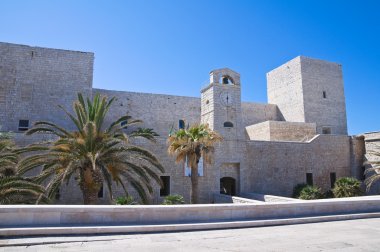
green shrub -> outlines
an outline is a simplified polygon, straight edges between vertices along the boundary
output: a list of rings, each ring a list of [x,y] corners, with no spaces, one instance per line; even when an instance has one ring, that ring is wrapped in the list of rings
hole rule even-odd
[[[300,192],[299,199],[307,200],[320,199],[324,196],[323,195],[320,188],[315,186],[311,186],[307,185],[307,186],[303,188]]]
[[[184,204],[185,202],[183,196],[175,194],[176,195],[169,195],[164,198],[164,203],[163,201],[162,205],[173,205]]]
[[[363,193],[361,189],[361,182],[358,180],[354,178],[350,177],[343,177],[338,179],[335,183],[333,190],[334,197],[339,198],[346,197],[350,197],[361,196]]]
[[[308,185],[304,183],[300,184],[298,184],[294,187],[292,197],[295,198],[299,198],[300,194],[300,192],[301,192],[303,188],[307,187]]]
[[[134,199],[132,196],[122,196],[124,197],[120,197],[116,198],[116,204],[119,205],[136,205],[138,204]]]

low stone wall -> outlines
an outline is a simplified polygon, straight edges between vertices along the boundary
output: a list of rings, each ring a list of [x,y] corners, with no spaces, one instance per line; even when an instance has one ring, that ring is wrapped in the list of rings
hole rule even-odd
[[[271,202],[264,204],[215,204],[193,205],[177,205],[173,206],[155,205],[119,206],[100,206],[96,205],[90,206],[58,205],[5,205],[0,207],[0,228],[13,227],[38,227],[57,226],[55,227],[70,226],[109,225],[136,225],[159,224],[192,223],[218,222],[272,219],[334,215],[366,213],[380,213],[380,196],[367,196],[363,197],[332,199],[316,200],[292,202]]]
[[[261,194],[255,193],[242,193],[241,196],[248,199],[261,201],[268,202],[295,202],[300,201],[302,200],[291,198],[278,196]]]
[[[249,199],[240,197],[227,195],[221,194],[214,194],[213,200],[214,200],[213,202],[218,204],[223,203],[235,203],[240,204],[255,203],[262,204],[263,202],[256,200]]]

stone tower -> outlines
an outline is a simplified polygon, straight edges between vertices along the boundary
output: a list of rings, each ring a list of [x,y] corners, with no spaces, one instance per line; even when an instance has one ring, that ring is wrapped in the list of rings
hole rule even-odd
[[[328,134],[347,135],[347,125],[345,99],[343,86],[342,69],[340,64],[339,64],[300,56],[275,69],[267,74],[268,102],[277,105],[285,120],[292,122],[297,122],[316,123],[317,127],[317,133],[322,134]]]
[[[242,146],[243,132],[241,109],[241,95],[240,76],[238,73],[226,68],[210,71],[210,84],[201,91],[201,122],[209,124],[210,128],[218,132],[223,137],[223,141],[216,149],[213,168],[209,169],[213,174],[211,183],[213,193],[218,193],[223,190],[226,194],[237,195],[240,191],[240,165],[242,161],[242,157],[241,153],[245,146]]]

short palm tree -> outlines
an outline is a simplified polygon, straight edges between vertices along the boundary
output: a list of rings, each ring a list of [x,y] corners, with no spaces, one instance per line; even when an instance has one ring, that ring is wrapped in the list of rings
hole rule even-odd
[[[168,153],[176,156],[176,163],[187,162],[187,166],[191,168],[191,203],[196,204],[199,202],[198,173],[198,164],[200,159],[203,158],[205,164],[211,164],[214,150],[214,145],[222,140],[221,136],[216,132],[210,129],[207,124],[203,124],[197,125],[197,124],[185,129],[180,129],[169,134],[168,143]]]
[[[0,141],[0,204],[13,204],[32,203],[36,202],[39,197],[44,193],[44,188],[41,186],[35,183],[31,179],[18,176],[16,170],[16,165],[18,160],[18,156],[13,147],[14,147],[13,142],[5,138],[1,138]]]
[[[35,123],[33,128],[26,132],[27,135],[38,133],[48,133],[56,135],[58,140],[29,146],[19,152],[34,153],[19,162],[20,172],[23,173],[42,166],[41,174],[35,178],[39,183],[46,183],[47,198],[53,198],[62,184],[69,181],[73,175],[77,178],[83,197],[84,204],[96,204],[98,200],[97,194],[105,181],[112,199],[112,188],[113,182],[122,186],[128,196],[126,181],[130,184],[138,193],[144,203],[148,202],[148,195],[153,192],[151,183],[152,179],[161,184],[158,172],[164,172],[163,167],[154,155],[148,151],[131,143],[130,138],[141,137],[153,141],[157,135],[152,129],[136,129],[127,133],[125,129],[142,121],[138,120],[132,120],[130,116],[126,115],[119,118],[106,127],[104,122],[106,115],[115,99],[108,99],[97,94],[91,101],[88,97],[86,102],[82,95],[78,93],[78,100],[74,102],[75,115],[64,110],[76,127],[75,131],[70,131],[53,123],[42,121]]]
[[[371,154],[371,159],[370,159],[365,163],[371,166],[365,170],[365,174],[368,175],[369,175],[365,180],[366,185],[368,191],[376,181],[380,180],[380,147],[378,147],[373,151],[368,154]]]

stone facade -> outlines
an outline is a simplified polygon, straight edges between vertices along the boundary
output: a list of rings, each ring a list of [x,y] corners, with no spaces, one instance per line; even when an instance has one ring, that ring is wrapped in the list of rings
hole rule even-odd
[[[347,176],[360,177],[363,155],[364,138],[348,137],[341,66],[334,63],[302,57],[298,57],[268,73],[268,99],[270,104],[249,103],[241,102],[241,85],[240,74],[227,68],[210,71],[210,84],[201,90],[200,98],[96,89],[92,87],[93,63],[94,57],[93,53],[69,51],[0,43],[0,123],[2,130],[15,132],[17,144],[24,145],[49,138],[49,136],[37,135],[30,138],[22,135],[22,130],[31,126],[33,122],[40,120],[48,120],[69,128],[73,127],[57,105],[70,110],[78,92],[90,96],[96,93],[117,99],[110,111],[107,121],[126,114],[143,121],[143,127],[152,128],[160,135],[155,144],[142,140],[135,142],[155,153],[165,168],[164,176],[170,176],[170,194],[182,194],[188,202],[190,193],[190,179],[185,173],[185,164],[175,164],[173,157],[167,155],[167,137],[171,128],[178,129],[180,120],[184,121],[186,125],[200,122],[209,124],[212,129],[218,131],[225,139],[216,148],[213,165],[204,166],[199,183],[202,202],[212,202],[214,196],[222,189],[231,194],[256,193],[290,196],[295,185],[306,182],[306,173],[312,173],[313,183],[327,190],[331,188],[331,177],[334,172],[336,177]],[[81,204],[82,196],[75,181],[62,188],[59,203]],[[155,185],[153,203],[162,202],[159,185]],[[109,201],[106,189],[102,201],[106,205]],[[116,188],[115,196],[122,194],[122,188]]]

